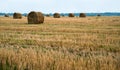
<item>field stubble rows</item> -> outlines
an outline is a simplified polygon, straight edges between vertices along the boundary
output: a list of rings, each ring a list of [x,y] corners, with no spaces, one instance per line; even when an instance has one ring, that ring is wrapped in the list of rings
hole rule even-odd
[[[7,70],[35,70],[119,70],[120,68],[120,21],[120,17],[95,17],[79,18],[75,17],[73,18],[63,17],[58,19],[56,18],[49,17],[45,17],[45,21],[44,24],[27,24],[27,20],[25,16],[24,18],[20,19],[12,19],[11,17],[7,18],[3,17],[0,17],[0,65],[0,69]]]

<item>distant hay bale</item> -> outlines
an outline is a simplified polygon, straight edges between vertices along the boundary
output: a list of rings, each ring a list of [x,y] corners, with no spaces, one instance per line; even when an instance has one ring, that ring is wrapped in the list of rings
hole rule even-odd
[[[79,17],[86,17],[86,14],[84,13],[80,13]]]
[[[74,13],[69,13],[68,16],[70,17],[74,17]]]
[[[40,12],[31,11],[28,15],[27,17],[28,21],[28,24],[39,24],[44,22],[44,15]]]
[[[50,14],[46,14],[46,17],[50,17]]]
[[[25,14],[24,17],[27,17],[27,14]]]
[[[21,19],[22,18],[22,14],[20,13],[14,13],[13,16],[14,19]]]
[[[5,14],[4,17],[9,17],[9,15],[7,14]]]
[[[97,16],[102,16],[99,14],[97,14]]]
[[[53,14],[54,18],[60,18],[60,14],[59,13],[55,13]]]
[[[63,14],[60,16],[64,17],[66,15]]]

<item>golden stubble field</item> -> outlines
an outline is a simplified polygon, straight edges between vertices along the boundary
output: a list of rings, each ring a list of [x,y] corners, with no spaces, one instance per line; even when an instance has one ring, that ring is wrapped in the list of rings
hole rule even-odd
[[[45,17],[45,19],[44,24],[27,24],[27,19],[28,18],[24,17],[21,19],[14,19],[11,17],[0,17],[0,70],[120,70],[120,17],[115,16],[111,17],[102,16],[100,17],[90,17],[82,18],[76,17],[72,18],[68,17],[55,18],[51,17]]]

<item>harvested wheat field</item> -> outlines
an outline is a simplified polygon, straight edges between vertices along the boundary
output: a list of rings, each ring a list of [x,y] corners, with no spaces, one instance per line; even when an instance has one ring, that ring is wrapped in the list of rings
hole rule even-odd
[[[115,16],[113,17],[99,16],[101,17],[88,17],[84,18],[76,17],[71,18],[67,17],[56,18],[50,17],[45,17],[44,22],[44,24],[28,24],[27,19],[27,17],[23,17],[22,19],[14,19],[11,17],[0,17],[0,70],[120,70],[120,17]]]

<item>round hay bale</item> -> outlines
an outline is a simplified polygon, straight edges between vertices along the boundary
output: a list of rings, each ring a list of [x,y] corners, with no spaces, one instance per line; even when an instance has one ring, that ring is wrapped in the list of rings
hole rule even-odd
[[[63,14],[60,16],[65,17],[65,15]]]
[[[69,13],[68,16],[70,17],[74,17],[74,13]]]
[[[97,16],[102,16],[99,14],[97,14]]]
[[[14,13],[13,16],[14,19],[21,19],[22,18],[22,14],[20,13]]]
[[[9,17],[9,15],[7,14],[5,14],[4,17]]]
[[[28,24],[39,24],[44,22],[44,15],[40,12],[31,11],[28,15],[27,20],[28,18]]]
[[[54,18],[60,18],[60,14],[59,13],[55,13],[53,14]]]
[[[27,14],[25,14],[24,17],[27,17]]]
[[[86,14],[84,13],[80,13],[79,17],[86,17]]]
[[[46,17],[50,17],[50,14],[46,14]]]

